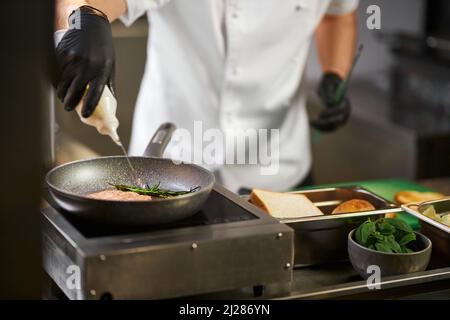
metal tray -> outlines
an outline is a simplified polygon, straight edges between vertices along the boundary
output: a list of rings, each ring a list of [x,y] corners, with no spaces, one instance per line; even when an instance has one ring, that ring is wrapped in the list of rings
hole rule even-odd
[[[340,261],[348,259],[347,248],[347,239],[348,233],[370,217],[376,219],[383,216],[388,213],[402,212],[401,208],[381,197],[359,186],[349,186],[347,187],[338,187],[314,189],[290,192],[296,194],[303,194],[317,206],[325,215],[320,216],[306,217],[301,218],[279,219],[279,221],[288,225],[295,230],[295,248],[294,265],[297,267],[321,264]],[[362,212],[337,214],[332,215],[331,211],[341,203],[351,199],[360,199],[369,201],[375,208],[375,210]]]
[[[445,199],[420,203],[412,203],[401,206],[403,210],[418,218],[421,222],[421,232],[431,240],[433,245],[431,261],[430,264],[436,267],[446,267],[450,266],[450,227],[445,225],[425,216],[420,212],[419,207],[422,204],[433,204],[440,203],[449,207],[445,210],[450,212],[450,198],[445,198]],[[440,208],[444,210],[446,208]]]

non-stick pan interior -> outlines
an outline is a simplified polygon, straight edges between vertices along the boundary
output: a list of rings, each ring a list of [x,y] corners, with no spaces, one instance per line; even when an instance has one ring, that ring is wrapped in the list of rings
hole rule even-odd
[[[130,157],[131,164],[135,170],[135,174],[131,169],[125,157],[118,156],[116,157],[105,157],[70,163],[52,170],[47,177],[48,183],[54,187],[64,192],[79,195],[84,195],[109,188],[112,188],[111,184],[123,184],[130,185],[147,184],[151,185],[160,183],[161,188],[173,190],[187,190],[199,186],[202,188],[209,186],[213,181],[210,173],[201,167],[187,164],[176,164],[170,160],[165,159],[142,157]]]

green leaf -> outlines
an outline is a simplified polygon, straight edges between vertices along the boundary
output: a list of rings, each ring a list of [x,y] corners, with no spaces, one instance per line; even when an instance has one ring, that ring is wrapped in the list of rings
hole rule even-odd
[[[382,235],[391,235],[395,233],[396,229],[395,227],[390,224],[386,222],[381,222],[377,224],[377,228]]]
[[[360,244],[366,246],[368,245],[368,241],[369,237],[372,233],[376,231],[375,223],[369,220],[368,220],[360,226],[361,229],[359,237],[360,237]]]
[[[416,240],[416,236],[415,233],[408,233],[404,235],[398,242],[401,246],[404,246],[412,241]]]
[[[362,224],[356,229],[355,234],[355,238],[356,242],[362,245],[364,245],[362,241],[362,228],[363,224]]]
[[[402,246],[402,253],[410,253],[414,252],[414,251],[404,246]]]
[[[370,236],[370,238],[372,238],[374,242],[382,242],[384,240],[384,236],[378,231],[373,232]]]
[[[384,221],[397,229],[408,233],[411,232],[413,232],[413,229],[405,222],[403,220],[390,218],[385,218]]]
[[[375,247],[377,251],[385,252],[388,253],[392,253],[392,251],[389,246],[388,246],[384,243],[378,242],[380,243],[375,243]]]
[[[398,242],[395,239],[393,235],[388,235],[390,236],[385,236],[384,239],[383,244],[384,244],[390,248],[391,250],[392,251],[396,253],[401,253],[402,251],[402,249]]]
[[[383,242],[384,236],[379,233],[381,232],[376,231],[372,233],[371,233],[368,238],[366,247],[369,247],[370,245],[374,245],[374,244],[379,242]],[[376,250],[376,249],[377,248],[373,249]]]

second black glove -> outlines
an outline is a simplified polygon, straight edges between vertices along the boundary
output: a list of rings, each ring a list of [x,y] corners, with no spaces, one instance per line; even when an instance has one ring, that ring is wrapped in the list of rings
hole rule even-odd
[[[318,130],[324,132],[331,132],[336,130],[347,122],[349,118],[351,110],[350,100],[344,95],[343,97],[339,97],[338,89],[344,80],[338,75],[334,73],[326,73],[322,78],[318,90],[318,95],[326,108],[319,114],[318,118],[310,121],[311,125]]]

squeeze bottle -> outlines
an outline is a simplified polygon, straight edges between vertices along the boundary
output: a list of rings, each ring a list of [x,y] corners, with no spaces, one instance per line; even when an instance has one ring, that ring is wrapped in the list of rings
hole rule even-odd
[[[119,146],[123,146],[117,133],[117,129],[119,125],[119,122],[116,115],[117,102],[115,98],[112,94],[108,86],[105,86],[104,90],[100,98],[99,102],[91,116],[87,118],[82,117],[81,112],[82,107],[85,96],[85,94],[75,109],[80,118],[82,122],[88,125],[95,127],[100,134],[105,135],[109,135],[114,142]],[[87,91],[89,86],[88,86],[86,90]]]

